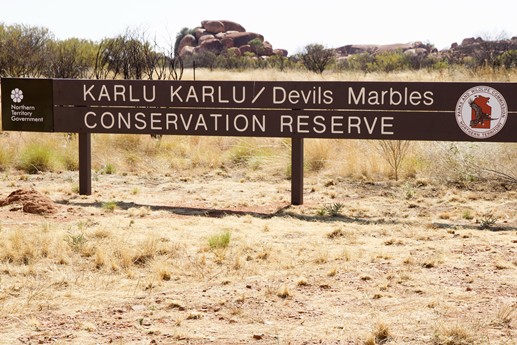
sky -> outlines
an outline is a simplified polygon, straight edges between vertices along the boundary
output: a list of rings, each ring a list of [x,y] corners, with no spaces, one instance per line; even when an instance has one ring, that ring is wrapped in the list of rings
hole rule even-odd
[[[244,26],[247,31],[259,33],[276,48],[286,49],[292,54],[299,52],[308,44],[318,43],[328,48],[335,48],[349,44],[387,44],[420,41],[433,44],[440,50],[449,47],[454,42],[460,43],[464,38],[471,37],[493,38],[517,36],[517,0],[432,0],[428,1],[406,0],[340,0],[262,0],[254,1],[232,0],[84,0],[80,1],[64,0],[0,0],[0,22],[6,25],[23,24],[48,28],[58,40],[73,37],[99,41],[104,38],[122,34],[128,29],[135,29],[145,33],[149,38],[158,42],[164,48],[168,48],[183,27],[192,28],[199,26],[202,20],[232,20]]]

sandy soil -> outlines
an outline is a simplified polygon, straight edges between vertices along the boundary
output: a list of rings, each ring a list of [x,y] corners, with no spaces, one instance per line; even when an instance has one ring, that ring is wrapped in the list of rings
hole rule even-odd
[[[382,182],[353,181],[321,175],[305,178],[305,204],[290,207],[290,181],[275,179],[270,181],[248,179],[241,173],[217,171],[197,176],[129,175],[94,175],[92,196],[79,196],[73,190],[77,183],[77,173],[49,173],[34,175],[5,173],[0,188],[0,200],[16,190],[34,189],[50,198],[58,211],[47,214],[25,213],[21,204],[13,202],[0,207],[0,237],[3,249],[0,253],[0,344],[377,344],[517,344],[517,193],[512,186],[471,185],[467,188],[432,184],[426,181]],[[227,247],[210,246],[210,238],[227,232],[232,236]],[[335,216],[327,214],[334,206]]]

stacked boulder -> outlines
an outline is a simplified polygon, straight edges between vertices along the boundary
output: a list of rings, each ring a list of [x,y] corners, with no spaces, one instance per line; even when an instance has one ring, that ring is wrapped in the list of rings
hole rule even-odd
[[[194,34],[187,34],[180,41],[178,50],[180,57],[185,57],[194,55],[205,52],[210,52],[216,55],[226,54],[225,55],[238,57],[250,53],[258,57],[268,57],[273,55],[277,55],[286,57],[289,53],[284,49],[274,49],[270,43],[264,40],[263,36],[257,33],[246,31],[244,27],[236,22],[225,20],[206,20],[201,22],[201,26],[194,29]]]

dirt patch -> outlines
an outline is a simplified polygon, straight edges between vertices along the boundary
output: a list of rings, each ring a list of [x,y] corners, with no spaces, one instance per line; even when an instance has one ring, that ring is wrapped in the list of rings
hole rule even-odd
[[[380,344],[418,344],[461,344],[512,344],[517,337],[517,190],[474,190],[411,180],[398,183],[391,181],[367,182],[327,176],[305,176],[304,205],[290,206],[290,180],[245,180],[240,170],[231,176],[207,175],[135,175],[100,174],[94,177],[92,195],[86,196],[73,192],[78,173],[44,173],[22,177],[11,173],[0,186],[0,194],[16,206],[23,202],[12,200],[22,195],[35,202],[28,190],[41,191],[57,205],[57,213],[47,216],[10,211],[14,206],[0,207],[0,344],[108,344]],[[225,234],[229,234],[227,243],[210,244]]]
[[[0,207],[11,205],[21,205],[23,212],[35,214],[53,214],[57,212],[57,208],[53,201],[49,198],[43,194],[33,189],[18,189],[9,194],[9,196],[5,199],[0,201]]]

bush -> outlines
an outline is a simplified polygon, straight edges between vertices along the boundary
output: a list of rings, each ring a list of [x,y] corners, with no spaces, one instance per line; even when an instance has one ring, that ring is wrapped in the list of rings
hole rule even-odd
[[[264,43],[259,38],[255,38],[248,43],[252,48],[252,49],[258,56],[264,55],[265,51]]]
[[[406,140],[378,140],[377,142],[379,150],[381,151],[382,156],[393,170],[394,179],[398,182],[400,166],[406,155],[410,146],[411,142]]]
[[[18,24],[7,26],[0,24],[0,77],[37,77],[42,75],[48,59],[48,45],[51,39],[51,35],[48,29],[40,27],[34,27]]]
[[[323,73],[329,63],[333,60],[334,56],[334,52],[330,49],[326,49],[323,45],[319,44],[310,44],[306,46],[301,54],[301,60],[303,64],[309,71],[321,74]]]
[[[210,248],[210,249],[214,250],[219,249],[226,249],[229,245],[231,236],[229,231],[227,231],[221,234],[211,236],[208,240],[208,244]]]
[[[386,72],[390,72],[402,70],[409,68],[409,62],[407,56],[403,52],[397,51],[399,52],[387,52],[376,55],[373,65],[376,70]]]
[[[48,146],[36,143],[28,145],[24,150],[21,155],[20,161],[18,165],[18,168],[30,174],[34,174],[43,171],[48,171],[52,170],[52,149]]]
[[[496,60],[496,64],[501,67],[508,69],[512,69],[517,67],[517,50],[510,50],[505,52],[498,56]]]
[[[65,146],[61,151],[59,155],[58,160],[62,168],[68,171],[77,171],[79,168],[79,159],[77,149],[77,141],[74,142]]]
[[[46,76],[56,78],[90,78],[91,68],[94,65],[97,46],[90,41],[73,38],[63,41],[51,41],[49,44],[49,49],[50,55],[48,63],[48,71],[45,72]]]
[[[348,64],[351,69],[355,70],[359,70],[365,72],[369,72],[372,67],[375,60],[375,56],[368,54],[370,53],[363,53],[361,54],[357,54],[353,55],[348,58]]]

